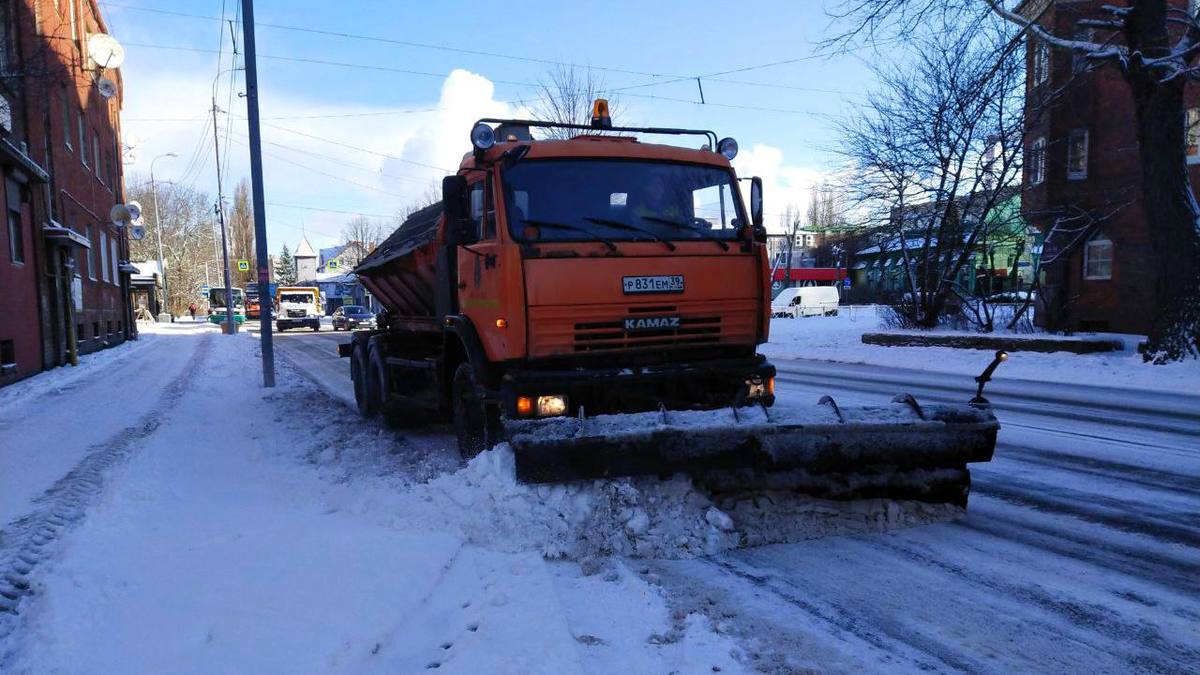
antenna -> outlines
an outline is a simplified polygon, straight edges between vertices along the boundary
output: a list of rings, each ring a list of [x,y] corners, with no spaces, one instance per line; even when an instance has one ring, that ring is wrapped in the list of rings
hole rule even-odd
[[[117,86],[113,80],[102,76],[96,83],[99,92],[103,98],[108,99],[113,97],[118,91]]]
[[[87,47],[89,57],[101,69],[120,68],[125,58],[125,51],[121,44],[109,34],[97,33],[89,37]]]

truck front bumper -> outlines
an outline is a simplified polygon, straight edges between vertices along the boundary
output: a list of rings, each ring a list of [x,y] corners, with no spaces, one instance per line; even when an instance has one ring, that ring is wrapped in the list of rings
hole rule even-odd
[[[774,405],[773,385],[776,369],[761,354],[754,357],[712,360],[632,368],[594,368],[571,370],[522,370],[506,374],[501,381],[500,392],[505,413],[511,419],[536,417],[536,406],[532,415],[518,415],[517,399],[521,397],[566,396],[569,415],[577,415],[581,405],[587,415],[651,411],[664,407],[674,410],[705,409],[734,405],[755,404]]]

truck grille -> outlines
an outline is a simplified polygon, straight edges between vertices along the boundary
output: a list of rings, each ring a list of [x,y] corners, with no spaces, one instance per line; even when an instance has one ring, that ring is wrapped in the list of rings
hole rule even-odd
[[[543,356],[588,353],[679,348],[723,344],[755,344],[757,335],[757,303],[753,300],[715,300],[717,301],[648,306],[530,307],[530,356]],[[677,324],[667,327],[646,328],[644,322],[639,323],[640,329],[628,330],[626,320],[639,318],[654,319],[663,317],[678,318]]]
[[[647,330],[627,331],[624,326],[624,320],[575,323],[574,351],[581,352],[656,346],[711,344],[719,341],[721,316],[687,317],[680,316],[678,327]],[[678,314],[675,306],[641,307],[628,308],[630,316],[673,315]]]

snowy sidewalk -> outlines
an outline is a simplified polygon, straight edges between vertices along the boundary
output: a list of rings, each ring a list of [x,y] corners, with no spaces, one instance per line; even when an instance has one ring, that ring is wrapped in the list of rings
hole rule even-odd
[[[538,550],[500,550],[469,544],[463,528],[421,523],[427,515],[403,512],[422,502],[402,493],[405,477],[339,483],[336,475],[303,459],[336,456],[347,442],[386,444],[389,434],[347,420],[344,408],[285,368],[278,389],[266,393],[257,385],[255,340],[199,333],[165,335],[137,354],[138,369],[168,382],[187,382],[177,392],[137,400],[137,411],[156,423],[120,439],[126,459],[90,469],[74,495],[85,516],[72,527],[65,511],[48,514],[49,533],[35,549],[44,558],[23,561],[0,540],[0,565],[7,555],[29,587],[16,614],[0,612],[0,671],[19,673],[407,673],[428,671],[474,673],[739,672],[735,645],[698,618],[672,616],[659,592],[617,561],[585,577],[577,564],[548,562]],[[121,384],[134,364],[123,361],[69,391],[59,391],[44,423],[53,428],[53,409],[68,430],[56,444],[39,435],[36,445],[47,458],[62,448],[78,462],[105,450],[94,443],[112,431],[64,413],[90,402],[93,409],[157,389],[150,380]],[[13,473],[4,473],[0,493],[18,486]],[[57,458],[56,469],[72,460]]]

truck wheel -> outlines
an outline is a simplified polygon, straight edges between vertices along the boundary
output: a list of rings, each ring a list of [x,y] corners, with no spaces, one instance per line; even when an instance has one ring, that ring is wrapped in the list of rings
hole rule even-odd
[[[373,388],[370,381],[370,376],[365,349],[355,343],[351,357],[351,372],[357,409],[363,417],[368,418],[374,417],[378,412],[378,401],[372,395]]]
[[[456,369],[452,383],[453,417],[460,456],[465,460],[471,459],[500,441],[501,431],[499,411],[496,406],[485,403],[478,396],[474,370],[469,363],[460,363]]]
[[[282,333],[285,329],[283,325],[281,323],[277,323],[276,326],[276,332]]]
[[[368,395],[376,412],[384,412],[391,396],[391,373],[380,348],[373,345],[369,350],[367,361],[368,379]]]
[[[320,331],[320,324],[319,322],[312,325],[312,329],[315,333]]]

